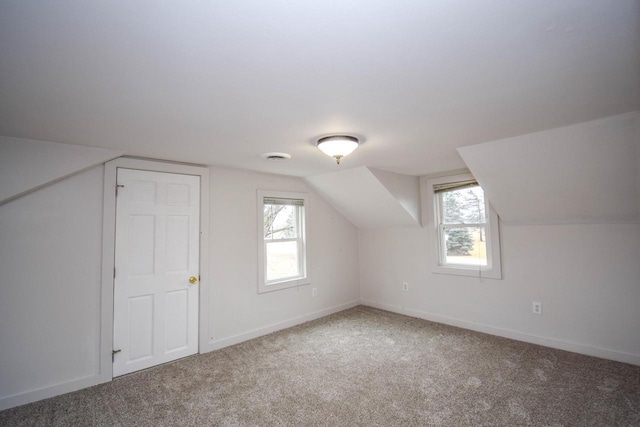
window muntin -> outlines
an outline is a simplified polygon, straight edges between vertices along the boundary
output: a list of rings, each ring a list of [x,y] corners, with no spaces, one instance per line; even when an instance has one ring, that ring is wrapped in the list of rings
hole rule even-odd
[[[309,283],[307,271],[305,231],[307,200],[306,194],[300,193],[278,192],[269,192],[260,189],[258,193],[259,215],[259,236],[261,241],[259,248],[259,293],[301,285]]]

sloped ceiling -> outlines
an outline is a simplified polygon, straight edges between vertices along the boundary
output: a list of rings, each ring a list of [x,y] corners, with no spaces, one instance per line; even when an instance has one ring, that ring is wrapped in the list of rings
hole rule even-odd
[[[373,168],[368,168],[369,170],[397,201],[414,220],[419,224],[421,216],[420,213],[420,195],[419,180],[415,177],[396,173]]]
[[[398,174],[365,167],[360,167],[304,178],[310,185],[356,226],[360,228],[413,227],[420,227],[419,196],[419,181],[417,177]]]
[[[288,175],[309,176],[332,172],[335,166],[314,145],[315,138],[331,133],[354,133],[364,144],[344,161],[343,168],[367,166],[409,175],[426,175],[465,167],[455,148],[568,125],[640,109],[640,0],[571,0],[316,0],[294,1],[270,0],[215,1],[101,0],[5,0],[0,3],[0,135],[114,149],[135,156],[241,168]],[[292,161],[276,163],[261,159],[260,154],[274,151],[291,153]]]
[[[81,171],[121,156],[121,151],[47,142],[4,137],[0,137],[0,204],[1,204]]]
[[[556,129],[460,148],[458,152],[484,189],[489,199],[503,221],[508,224],[548,224],[581,223],[634,222],[640,221],[640,111]]]

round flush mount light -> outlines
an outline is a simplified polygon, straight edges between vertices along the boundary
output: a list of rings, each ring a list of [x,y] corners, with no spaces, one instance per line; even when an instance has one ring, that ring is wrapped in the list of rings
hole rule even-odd
[[[346,156],[355,150],[359,144],[358,138],[348,135],[332,135],[330,136],[323,137],[317,140],[317,147],[324,153],[331,157],[335,158],[338,166],[342,157]]]
[[[277,152],[269,152],[261,155],[261,157],[267,160],[272,161],[282,161],[289,160],[291,159],[291,155],[287,153]]]

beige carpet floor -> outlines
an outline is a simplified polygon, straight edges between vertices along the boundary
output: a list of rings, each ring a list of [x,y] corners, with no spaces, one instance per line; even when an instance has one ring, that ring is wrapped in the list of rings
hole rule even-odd
[[[640,426],[640,367],[537,346],[360,306],[327,317],[227,348],[126,376],[98,386],[0,412],[0,426],[306,426],[401,426],[529,425],[552,426]]]

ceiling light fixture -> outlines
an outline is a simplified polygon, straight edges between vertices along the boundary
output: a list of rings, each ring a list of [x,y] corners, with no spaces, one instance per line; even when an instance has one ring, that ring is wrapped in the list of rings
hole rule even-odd
[[[318,139],[317,146],[322,152],[336,159],[338,165],[340,164],[341,158],[351,153],[358,147],[359,143],[358,139],[355,137],[347,135],[331,135],[333,136],[328,136]]]

